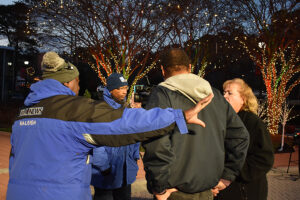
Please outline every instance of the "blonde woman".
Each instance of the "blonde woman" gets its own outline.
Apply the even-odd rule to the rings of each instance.
[[[223,84],[224,96],[238,114],[244,123],[250,135],[250,141],[246,159],[240,175],[237,178],[229,187],[219,193],[217,198],[227,200],[237,200],[241,199],[254,200],[267,200],[268,187],[266,175],[273,165],[274,157],[273,148],[269,132],[267,130],[266,126],[257,115],[257,111],[258,105],[257,100],[251,88],[241,79],[235,78],[227,81]]]

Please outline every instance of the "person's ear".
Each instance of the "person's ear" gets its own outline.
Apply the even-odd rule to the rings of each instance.
[[[188,72],[191,73],[191,64],[189,64],[188,68]]]
[[[67,83],[63,83],[63,85],[69,88],[69,82],[65,82]]]

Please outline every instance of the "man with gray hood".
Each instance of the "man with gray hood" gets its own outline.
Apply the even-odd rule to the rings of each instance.
[[[206,128],[196,125],[188,125],[189,134],[184,135],[180,135],[178,129],[173,129],[171,134],[142,143],[145,150],[145,154],[143,160],[146,173],[147,185],[149,192],[153,193],[157,199],[185,200],[186,199],[213,199],[213,195],[212,190],[215,194],[220,190],[225,189],[235,178],[239,173],[244,161],[246,155],[248,144],[248,133],[241,120],[224,98],[219,91],[211,87],[207,81],[191,73],[191,69],[190,60],[184,51],[180,49],[170,49],[161,56],[161,65],[162,73],[165,79],[161,84],[152,91],[146,108],[160,107],[163,108],[170,107],[178,109],[187,109],[193,106],[200,100],[213,93],[214,97],[212,101],[202,112],[198,114],[198,118],[205,119],[206,124]]]

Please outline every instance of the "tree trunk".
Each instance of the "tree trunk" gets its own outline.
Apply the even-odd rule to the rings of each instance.
[[[282,131],[281,144],[281,148],[277,151],[283,151],[284,146],[284,142],[285,128],[285,124],[282,124]]]

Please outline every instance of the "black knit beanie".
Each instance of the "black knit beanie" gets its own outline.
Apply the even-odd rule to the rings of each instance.
[[[127,86],[128,85],[127,81],[123,76],[122,74],[118,73],[112,73],[107,79],[107,84],[106,86],[109,91],[112,91],[113,89],[117,89],[123,86]]]

